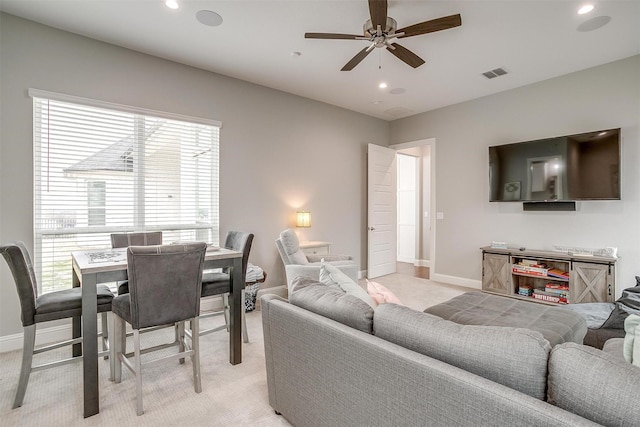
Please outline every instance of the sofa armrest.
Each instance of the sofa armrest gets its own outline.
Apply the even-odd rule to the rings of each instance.
[[[285,266],[286,277],[287,281],[287,288],[290,294],[291,290],[291,284],[294,278],[299,276],[306,277],[316,280],[319,280],[320,268],[320,264],[310,265],[311,264],[303,265],[290,264]],[[358,266],[354,263],[348,262],[350,263],[342,264],[338,263],[334,265],[353,280],[356,284],[358,281]]]

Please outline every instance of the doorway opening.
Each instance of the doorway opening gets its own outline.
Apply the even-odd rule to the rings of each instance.
[[[396,272],[407,264],[414,270],[414,274],[429,274],[424,269],[435,271],[435,170],[435,139],[431,138],[385,147],[368,143],[367,171],[367,277],[371,279]],[[401,242],[402,247],[414,247],[413,252],[409,251],[407,258],[403,258],[398,266],[398,216],[397,207],[398,191],[397,182],[398,178],[397,165],[398,154],[412,156],[417,159],[416,174],[417,184],[415,188],[416,195],[413,204],[414,220],[408,246]]]
[[[398,273],[428,279],[432,262],[433,249],[434,245],[432,228],[432,208],[435,208],[434,197],[433,161],[434,139],[413,142],[390,147],[396,149],[397,165],[397,259],[396,268]]]

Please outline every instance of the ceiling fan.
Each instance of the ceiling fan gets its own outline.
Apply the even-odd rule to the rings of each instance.
[[[358,52],[340,71],[350,71],[357,65],[375,48],[385,48],[396,57],[416,69],[426,62],[414,53],[392,40],[430,33],[456,27],[462,24],[460,14],[452,15],[419,23],[399,29],[397,29],[397,22],[392,18],[387,16],[387,0],[368,0],[370,15],[371,19],[366,21],[363,27],[364,35],[339,34],[335,33],[305,33],[305,38],[312,39],[329,39],[362,40],[370,41],[370,45]]]

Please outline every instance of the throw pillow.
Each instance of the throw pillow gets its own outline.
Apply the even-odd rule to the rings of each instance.
[[[623,349],[623,354],[626,361],[635,365],[640,366],[640,352],[636,353],[636,349],[638,346],[638,340],[640,340],[640,316],[632,314],[626,318],[624,324],[625,334]]]
[[[611,314],[602,326],[603,328],[624,329],[624,320],[631,314],[640,315],[640,276],[636,276],[637,286],[623,290],[622,295],[615,303],[615,307]]]
[[[344,292],[347,294],[352,295],[362,300],[368,304],[374,309],[377,305],[373,299],[360,285],[356,283],[348,276],[337,268],[337,267],[325,262],[323,258],[321,262],[319,277],[320,282],[330,286],[337,286]]]
[[[379,283],[370,281],[367,278],[367,291],[371,297],[375,300],[377,304],[390,303],[398,304],[399,305],[403,305],[399,299],[390,291],[385,287]]]

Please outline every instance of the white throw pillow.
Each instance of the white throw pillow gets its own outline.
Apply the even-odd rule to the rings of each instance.
[[[322,259],[320,268],[319,281],[329,286],[338,286],[343,292],[354,296],[362,300],[368,304],[374,309],[377,305],[373,298],[358,284],[354,282],[351,278],[334,266],[329,263],[327,263]]]
[[[640,316],[631,313],[625,320],[624,325],[625,334],[623,349],[623,353],[625,360],[635,365],[640,366]]]

